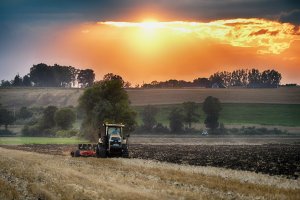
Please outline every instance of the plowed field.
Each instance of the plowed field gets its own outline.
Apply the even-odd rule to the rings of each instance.
[[[200,166],[208,166],[219,167],[237,170],[243,170],[272,175],[281,175],[293,179],[298,179],[300,172],[300,144],[274,144],[252,145],[184,145],[180,144],[172,145],[130,144],[130,158],[135,158],[160,161],[179,164],[184,164]],[[54,155],[62,155],[69,156],[71,150],[76,148],[76,145],[55,145],[29,145],[7,146],[3,146],[6,148],[16,149]]]

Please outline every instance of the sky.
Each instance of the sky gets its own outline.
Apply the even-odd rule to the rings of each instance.
[[[174,79],[192,80],[199,77],[207,77],[217,71],[230,71],[242,68],[256,68],[262,71],[268,69],[275,69],[282,73],[282,83],[300,83],[300,1],[294,0],[184,0],[177,1],[171,0],[88,0],[0,0],[0,79],[11,80],[17,74],[26,75],[33,64],[44,63],[51,65],[56,64],[76,67],[81,69],[90,68],[94,70],[99,81],[106,73],[113,73],[118,74],[134,85],[146,82]]]

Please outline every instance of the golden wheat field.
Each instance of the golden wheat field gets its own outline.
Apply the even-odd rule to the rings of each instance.
[[[261,103],[284,104],[300,104],[300,87],[294,88],[286,88],[264,89],[222,89],[200,88],[164,89],[129,89],[127,90],[131,103],[135,106],[153,104],[151,105],[168,104],[175,104],[182,103],[186,101],[203,102],[207,96],[213,96],[219,98],[222,103]],[[25,106],[29,107],[54,105],[63,107],[71,105],[76,106],[78,103],[78,99],[84,90],[82,89],[70,89],[48,88],[12,88],[10,89],[0,89],[0,103],[8,107],[18,107]]]
[[[247,172],[211,167],[200,167],[174,164],[136,159],[125,159],[119,158],[107,159],[85,158],[73,158],[69,156],[48,155],[0,148],[0,199],[111,199],[298,199],[300,194],[300,181]]]

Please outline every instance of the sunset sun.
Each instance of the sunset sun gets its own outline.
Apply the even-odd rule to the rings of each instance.
[[[156,21],[158,20],[152,19],[147,19],[145,20],[140,23],[139,24],[140,27],[147,30],[151,30],[155,29],[160,28],[162,27],[160,23],[161,22]]]

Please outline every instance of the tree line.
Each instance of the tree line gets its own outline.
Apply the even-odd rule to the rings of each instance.
[[[141,127],[142,131],[151,132],[158,132],[165,133],[169,132],[174,133],[179,133],[187,131],[189,132],[194,130],[192,128],[192,123],[196,123],[200,121],[200,116],[197,111],[199,105],[194,102],[185,102],[180,106],[172,109],[168,116],[169,122],[169,127],[167,127],[157,121],[156,118],[158,113],[158,109],[154,106],[150,105],[145,106],[141,113],[141,117],[143,123]],[[206,115],[204,122],[205,125],[211,133],[215,133],[220,126],[219,119],[220,112],[222,108],[220,101],[216,97],[208,96],[203,103],[202,109]]]
[[[76,119],[76,109],[72,107],[57,108],[56,106],[48,106],[45,108],[28,108],[24,106],[17,110],[13,111],[8,110],[0,104],[0,128],[4,125],[5,129],[0,129],[0,134],[0,135],[12,135],[16,134],[8,130],[8,125],[11,125],[15,123],[20,123],[25,125],[22,129],[22,136],[54,136],[65,137],[72,136],[76,135],[78,131],[72,129],[72,126]]]
[[[265,88],[275,88],[279,87],[282,76],[278,71],[274,70],[266,70],[261,72],[257,69],[253,69],[247,70],[249,69],[241,69],[235,70],[231,72],[225,71],[221,72],[217,72],[213,74],[208,78],[202,77],[204,78],[197,78],[192,81],[188,81],[171,79],[172,80],[157,82],[159,81],[153,81],[149,83],[144,84],[140,87],[145,88],[169,88],[192,87],[202,87],[209,88],[214,87],[221,88],[230,87]]]
[[[40,87],[74,87],[77,83],[79,87],[87,87],[93,85],[95,78],[95,72],[91,69],[83,69],[83,70],[75,68],[71,66],[62,66],[55,63],[53,66],[42,63],[34,65],[30,68],[30,72],[22,78],[18,73],[14,78],[14,79],[10,81],[4,80],[1,81],[1,87],[11,87],[9,86],[17,87],[29,87],[33,86]]]
[[[141,88],[170,88],[193,87],[203,87],[208,88],[215,87],[219,88],[232,87],[259,88],[276,88],[280,85],[281,77],[282,79],[281,73],[273,69],[266,70],[261,72],[257,69],[238,69],[231,72],[225,71],[213,73],[209,78],[204,77],[200,77],[190,81],[172,79],[165,81],[153,81],[150,83],[141,84]],[[30,68],[30,73],[22,77],[18,73],[12,81],[4,80],[1,81],[1,87],[29,87],[33,86],[40,87],[91,87],[95,82],[95,72],[91,69],[78,69],[71,66],[62,66],[55,63],[53,66],[42,63],[34,65]],[[124,82],[123,88],[130,88],[131,84],[128,82]],[[135,86],[139,88],[139,85]]]

